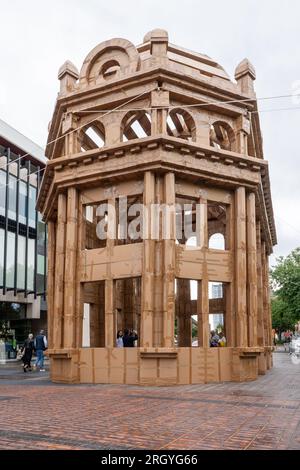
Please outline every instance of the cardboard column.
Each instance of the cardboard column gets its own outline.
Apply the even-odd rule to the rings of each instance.
[[[257,345],[257,267],[256,244],[256,225],[255,202],[255,194],[251,192],[252,193],[247,194],[247,257],[248,255],[247,270],[248,275],[247,284],[247,296],[248,318],[248,343],[250,347]]]
[[[52,349],[54,346],[53,342],[54,318],[54,303],[55,281],[55,244],[56,226],[53,221],[49,221],[47,225],[48,235],[48,260],[47,283],[47,311],[48,333],[48,341],[49,349]]]
[[[260,222],[258,222],[256,232],[257,236],[257,309],[258,307],[257,314],[257,331],[258,343],[259,347],[264,345],[264,336],[263,313],[263,295],[262,272],[262,267],[261,244],[261,235]]]
[[[227,347],[232,347],[236,346],[235,327],[235,307],[234,300],[235,294],[234,286],[233,282],[229,283],[223,284],[225,292],[224,291],[225,297],[225,334],[227,342]]]
[[[105,347],[115,347],[116,330],[116,326],[114,306],[114,282],[112,277],[111,268],[111,262],[115,243],[116,229],[115,199],[108,199],[108,220],[107,239],[106,244],[108,261],[107,263],[107,267],[105,285]]]
[[[54,302],[53,329],[53,344],[54,348],[61,348],[63,345],[62,341],[63,335],[63,325],[64,303],[64,278],[65,256],[65,248],[66,204],[66,198],[65,194],[61,193],[58,196],[57,219],[56,242],[55,267],[55,279]]]
[[[144,211],[144,230],[143,253],[142,293],[141,324],[141,347],[151,347],[153,344],[153,324],[154,302],[154,280],[155,246],[155,241],[151,239],[152,216],[153,216],[151,208],[155,201],[155,178],[153,172],[145,172],[144,179],[144,193],[143,197]]]
[[[84,209],[81,199],[78,202],[78,209],[77,232],[77,249],[76,278],[76,293],[75,318],[75,347],[82,347],[83,316],[83,312],[84,308],[83,303],[83,285],[80,281],[80,277],[81,273],[80,271],[81,261],[80,255],[81,251],[85,245],[85,232],[84,213]]]
[[[233,269],[231,282],[223,284],[225,292],[225,334],[227,341],[227,346],[232,347],[236,346],[236,329],[235,306],[235,278],[234,271]],[[234,218],[235,214],[233,201],[226,209],[226,221],[225,244],[225,249],[230,250],[232,259],[234,262],[235,250],[235,220]]]
[[[72,187],[68,189],[67,202],[67,217],[65,251],[65,261],[64,284],[64,335],[63,342],[65,348],[71,348],[75,346],[75,322],[76,300],[75,291],[76,293],[76,272],[77,250],[77,231],[78,209],[78,196],[76,188]]]
[[[268,329],[268,345],[271,346],[273,345],[272,326],[271,304],[270,299],[270,287],[269,268],[269,257],[267,253],[266,254],[266,269],[267,289],[267,303],[268,309],[267,309]]]
[[[236,336],[237,346],[243,347],[247,347],[247,310],[246,287],[246,282],[247,278],[246,273],[246,213],[245,190],[244,186],[236,189],[235,196],[236,224],[235,255],[236,304]]]
[[[168,110],[167,108],[170,104],[169,99],[169,92],[162,90],[154,90],[151,94],[151,104],[152,108],[151,115],[151,135],[166,134],[167,130],[167,122]],[[161,108],[163,106],[167,107],[165,109]]]
[[[163,240],[161,239],[162,227],[162,219],[160,214],[155,221],[158,226],[158,238],[155,242],[155,254],[154,261],[155,265],[154,276],[154,303],[153,326],[153,346],[157,347],[163,345]],[[163,181],[161,175],[156,175],[155,182],[155,204],[163,204]]]
[[[208,227],[207,204],[207,200],[200,199],[200,227],[199,225],[201,245],[200,245],[203,252],[203,271],[202,280],[198,282],[197,310],[198,314],[198,346],[207,348],[209,345],[209,296],[208,290],[209,282],[207,266],[207,262],[206,255],[208,247]]]
[[[266,314],[267,334],[267,338],[266,342],[267,346],[272,346],[273,343],[272,338],[272,319],[271,315],[270,294],[269,273],[269,259],[267,251],[265,253],[265,273],[266,295],[266,304],[267,306],[265,314]]]
[[[261,250],[262,260],[262,273],[263,295],[263,317],[264,339],[264,345],[267,346],[269,345],[268,330],[268,316],[269,312],[268,307],[268,290],[269,286],[268,279],[268,272],[266,258],[266,247],[265,242],[262,242]]]
[[[176,215],[175,210],[175,174],[170,172],[164,176],[164,197],[166,208],[165,218],[166,232],[164,230],[161,236],[165,237],[163,242],[164,258],[163,295],[163,347],[172,347],[174,344],[174,330],[175,294],[175,234],[176,228],[175,219]]]
[[[178,347],[191,347],[192,319],[191,297],[190,294],[190,279],[177,279],[177,290],[176,315],[177,319],[178,339]]]

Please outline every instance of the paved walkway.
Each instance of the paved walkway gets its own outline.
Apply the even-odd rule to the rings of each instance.
[[[50,383],[47,373],[23,373],[20,366],[0,366],[0,449],[189,449],[300,449],[300,367],[292,364],[287,353],[274,353],[274,368],[266,375],[251,383],[231,383],[169,387],[147,387],[108,385],[59,385]]]

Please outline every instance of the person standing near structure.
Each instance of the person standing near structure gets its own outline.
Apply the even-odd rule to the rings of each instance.
[[[36,336],[35,341],[35,348],[37,357],[35,365],[35,367],[39,367],[40,372],[41,372],[45,371],[44,366],[44,352],[47,348],[48,344],[47,345],[47,340],[43,330],[41,330],[39,334]]]
[[[21,349],[23,354],[22,358],[23,364],[23,368],[24,372],[31,371],[31,360],[34,349],[35,349],[33,337],[33,334],[30,333],[24,343]]]
[[[138,339],[138,336],[136,331],[135,330],[131,330],[125,329],[124,332],[123,341],[124,347],[134,347],[135,345],[135,341],[139,340]]]
[[[116,347],[121,348],[119,347],[124,347],[123,340],[123,334],[122,330],[120,330],[117,332]]]

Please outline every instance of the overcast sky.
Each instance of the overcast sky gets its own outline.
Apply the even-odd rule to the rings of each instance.
[[[1,29],[0,42],[0,117],[40,145],[45,146],[47,134],[47,125],[50,120],[59,86],[57,75],[60,65],[68,58],[80,69],[85,57],[92,48],[102,41],[115,37],[123,37],[137,44],[141,43],[146,32],[156,28],[168,29],[170,42],[210,56],[221,64],[232,79],[236,65],[247,56],[257,70],[256,91],[258,97],[290,94],[296,91],[300,94],[300,2],[296,0],[242,0],[213,1],[171,0],[53,0],[49,1],[31,0],[0,0]],[[284,255],[300,244],[300,163],[299,148],[300,128],[300,97],[259,101],[260,111],[294,106],[294,110],[261,112],[261,119],[265,158],[269,161],[273,200],[278,239],[278,244],[274,249],[275,256]]]

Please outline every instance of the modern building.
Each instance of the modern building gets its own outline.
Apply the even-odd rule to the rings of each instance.
[[[22,342],[29,332],[35,333],[40,327],[46,327],[46,304],[45,300],[46,264],[46,226],[42,221],[40,215],[35,208],[38,189],[46,162],[43,149],[0,119],[0,340],[5,340],[7,356],[12,346]]]

